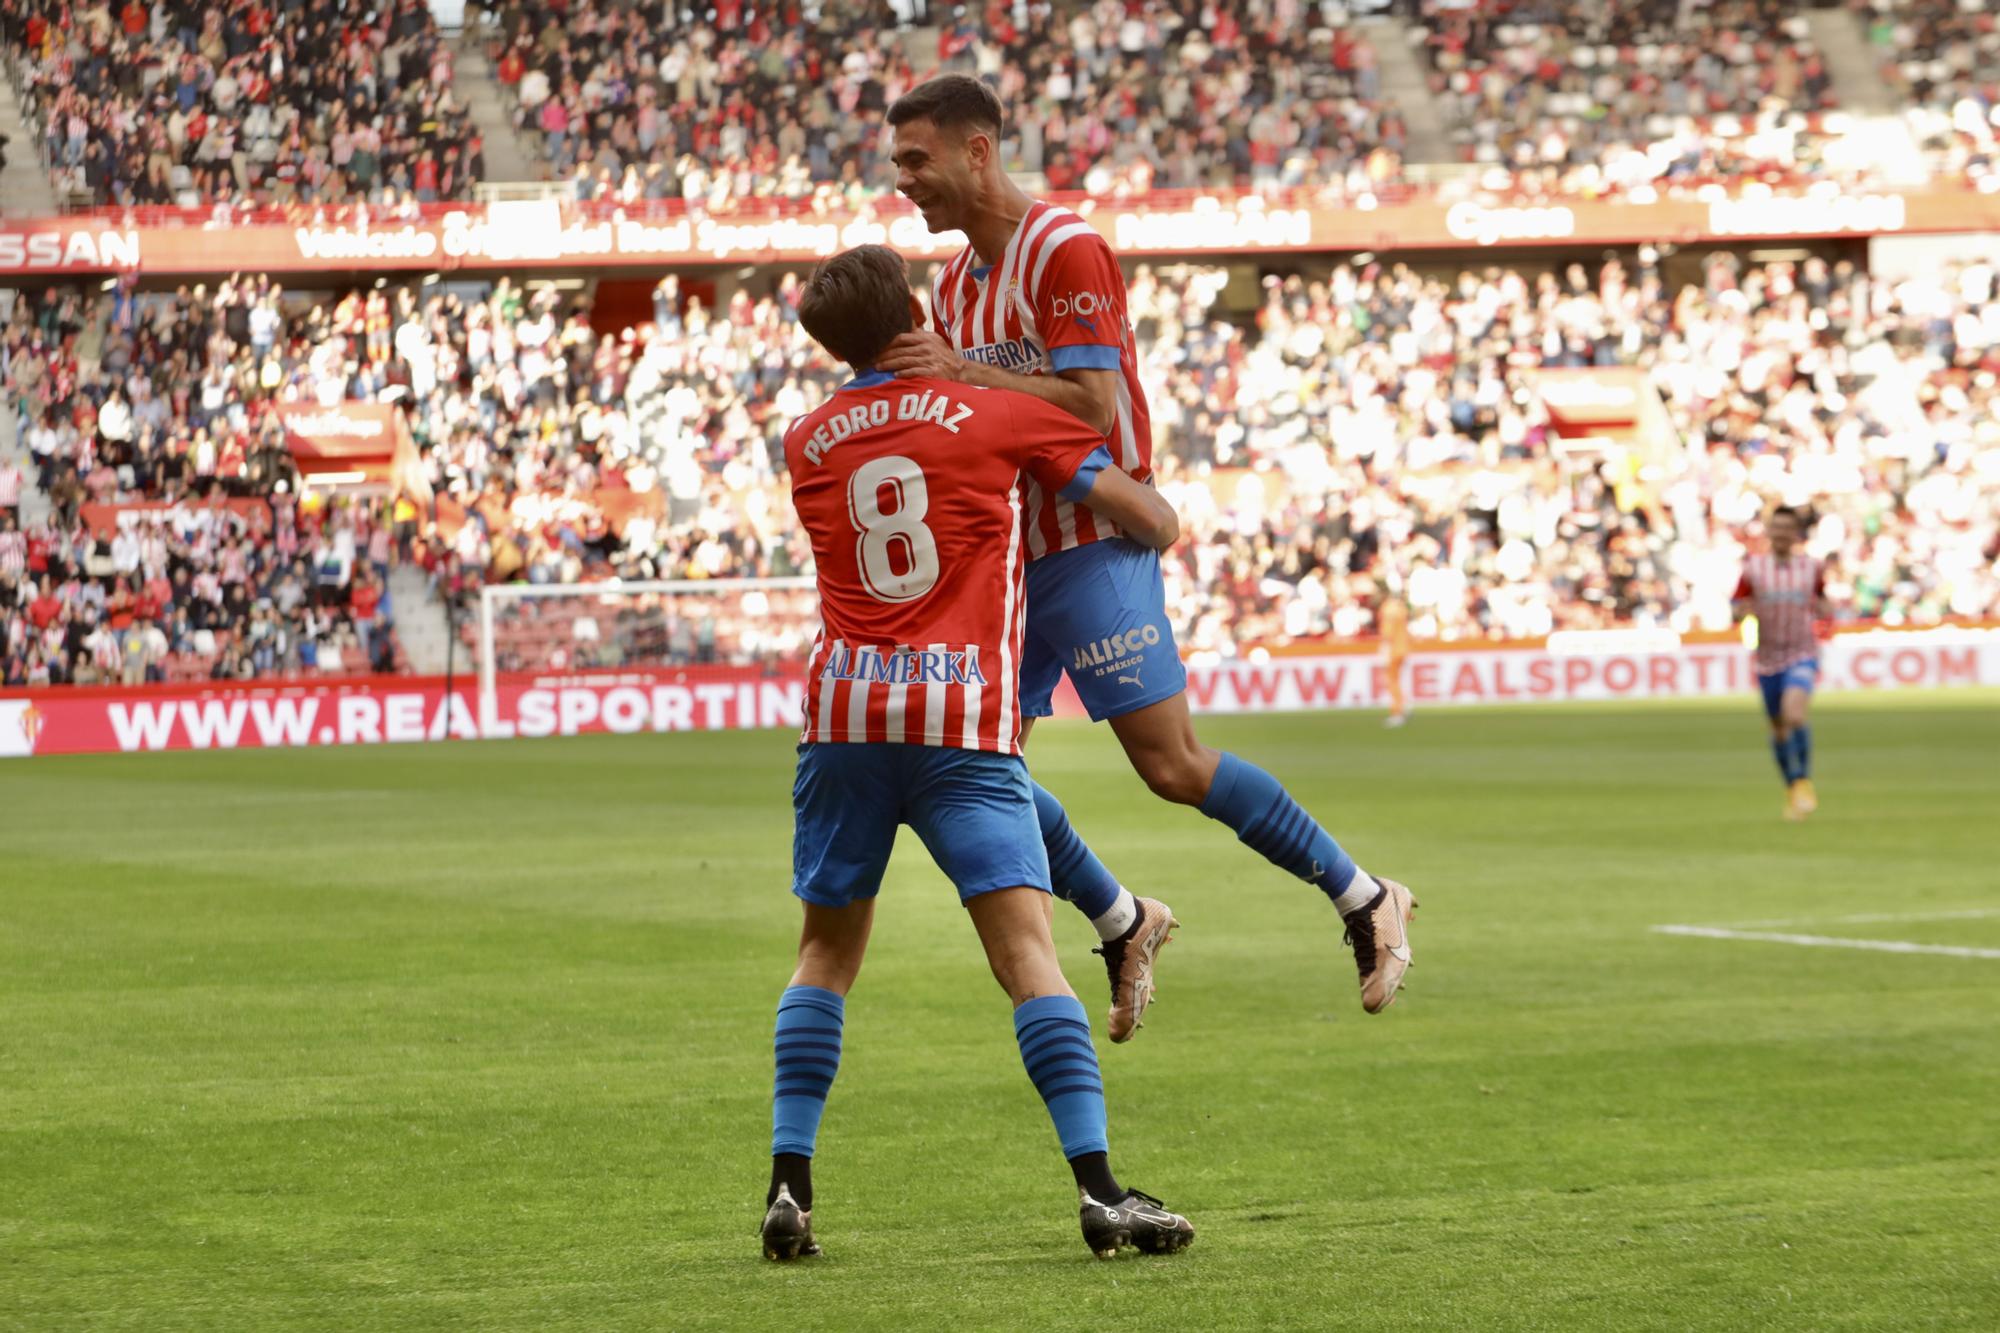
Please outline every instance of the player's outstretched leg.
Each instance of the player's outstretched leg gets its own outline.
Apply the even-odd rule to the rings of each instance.
[[[1417,903],[1405,885],[1370,877],[1272,775],[1239,757],[1207,748],[1195,735],[1184,692],[1110,721],[1141,779],[1161,798],[1192,806],[1234,830],[1240,841],[1280,868],[1322,889],[1346,922],[1346,938],[1355,955],[1363,1008],[1377,1014],[1394,1002],[1412,958],[1407,929]]]
[[[783,1261],[821,1253],[812,1233],[813,1192],[811,1166],[825,1103],[839,1066],[844,1028],[844,997],[857,974],[872,922],[872,898],[836,909],[807,902],[798,966],[778,1005],[774,1039],[772,1171],[761,1238],[767,1259]]]
[[[1155,960],[1177,923],[1167,905],[1154,899],[1138,898],[1122,887],[1075,831],[1058,799],[1036,783],[1033,792],[1055,895],[1071,903],[1090,919],[1103,944],[1097,951],[1105,959],[1112,995],[1107,1032],[1114,1044],[1128,1040],[1139,1027],[1156,991],[1152,975]]]
[[[1080,1220],[1087,1244],[1100,1258],[1112,1258],[1123,1245],[1158,1254],[1182,1249],[1194,1239],[1193,1225],[1144,1193],[1120,1186],[1109,1166],[1107,1119],[1101,1076],[1085,1009],[1069,988],[1058,967],[1044,903],[1035,889],[1009,888],[980,894],[966,901],[995,976],[1015,1004],[1014,1026],[1024,1066],[1046,1106],[1079,1191]]]

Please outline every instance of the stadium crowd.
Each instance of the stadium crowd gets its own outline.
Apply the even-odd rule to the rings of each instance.
[[[1854,9],[1879,53],[1883,82],[1901,110],[1899,133],[1889,133],[1840,107],[1825,58],[1815,45],[1802,6],[1781,0],[1719,0],[1694,6],[1663,0],[1606,6],[1569,0],[1467,5],[1454,0],[1423,0],[1421,32],[1434,98],[1462,158],[1493,168],[1478,179],[1482,187],[1554,196],[1585,197],[1650,189],[1672,193],[1755,181],[1772,185],[1832,180],[1855,185],[1911,172],[1983,185],[1996,180],[1995,140],[2000,124],[2000,25],[1986,0],[1854,0]]]
[[[1419,637],[1524,636],[1625,624],[1720,630],[1744,548],[1770,503],[1811,505],[1821,516],[1811,547],[1836,563],[1836,597],[1851,615],[1907,624],[2000,612],[2000,298],[1992,265],[1980,262],[1893,284],[1818,259],[1750,268],[1722,255],[1695,282],[1671,290],[1653,265],[1527,274],[1494,267],[1445,280],[1372,264],[1268,283],[1255,330],[1214,320],[1205,302],[1219,283],[1140,276],[1133,286],[1155,416],[1162,438],[1161,484],[1181,508],[1188,537],[1168,558],[1183,644],[1228,655],[1244,643],[1366,631],[1383,592],[1402,594]],[[1652,454],[1640,447],[1566,463],[1531,375],[1542,367],[1619,366],[1648,369],[1678,437]],[[1198,474],[1211,462],[1251,464],[1256,482],[1220,496]]]
[[[827,7],[812,24],[730,4],[684,24],[659,4],[628,7],[587,0],[555,26],[516,0],[497,11],[497,35],[489,44],[497,79],[515,101],[517,123],[538,141],[550,171],[586,199],[683,200],[719,212],[753,196],[849,205],[889,189],[879,112],[932,68],[974,74],[993,82],[1012,111],[1006,147],[1010,170],[1040,174],[1049,188],[1124,198],[1166,188],[1308,189],[1338,203],[1402,186],[1408,127],[1396,101],[1384,96],[1376,41],[1342,5],[1213,0],[1197,9],[1161,1],[972,5],[929,12],[937,47],[914,48],[870,6]],[[1649,1],[1611,6],[1568,0],[1507,4],[1422,0],[1410,17],[1458,157],[1489,168],[1467,184],[1514,194],[1588,196],[1826,180],[1854,183],[1907,167],[1893,147],[1840,116],[1829,71],[1799,6],[1786,0]],[[1978,178],[1991,174],[1996,55],[1993,17],[1978,0],[1956,6],[1865,0],[1890,86],[1909,97],[1908,125],[1938,173]]]
[[[2000,183],[2000,15],[1987,0],[1954,0],[1948,3],[1927,3],[1923,0],[1854,0],[1879,57],[1882,80],[1907,107],[1903,117],[1938,173],[1967,179],[1988,189]]]
[[[18,296],[0,334],[0,377],[13,432],[24,446],[32,472],[0,460],[0,683],[119,683],[395,668],[400,661],[386,579],[399,547],[390,534],[391,507],[303,496],[271,408],[281,384],[279,343],[270,315],[279,296],[275,284],[264,279],[188,289],[145,302],[128,290],[94,300],[74,288]],[[39,522],[24,522],[24,488],[44,495],[49,510]]]
[[[826,6],[815,24],[773,25],[771,12],[726,3],[693,23],[673,22],[666,4],[578,3],[560,25],[543,22],[543,12],[512,0],[497,12],[494,75],[515,101],[517,123],[537,139],[555,177],[570,180],[584,198],[683,199],[717,210],[754,195],[851,201],[886,192],[890,178],[879,117],[888,104],[933,68],[990,78],[1016,112],[1008,147],[1015,169],[1042,174],[1051,189],[1130,194],[1171,187],[1378,186],[1398,177],[1405,129],[1398,112],[1381,100],[1376,54],[1367,37],[1298,6],[1216,0],[1199,13],[1171,4],[1008,5],[998,0],[939,14],[936,50],[913,53],[873,6]]]
[[[1749,121],[1768,109],[1810,113],[1830,105],[1830,79],[1797,6],[1778,0],[1729,0],[1691,7],[1676,0],[1647,0],[1610,6],[1579,0],[1542,0],[1520,5],[1467,5],[1451,0],[1426,0],[1423,39],[1433,72],[1433,90],[1468,159],[1527,167],[1581,164],[1671,138],[1679,126],[1720,117]]]
[[[425,0],[286,0],[242,0],[224,7],[184,0],[8,0],[0,6],[0,33],[18,61],[25,120],[40,136],[61,200],[120,206],[378,202],[405,194],[423,202],[465,197],[483,174],[482,143],[451,88],[452,58]]]
[[[884,7],[846,3],[774,10],[728,1],[697,13],[657,0],[580,0],[551,9],[511,0],[473,9],[495,82],[549,174],[585,200],[690,204],[717,213],[762,196],[827,207],[889,192],[882,109],[937,68],[990,79],[1013,110],[1006,151],[1011,170],[1039,174],[1049,189],[1123,197],[1169,188],[1309,189],[1337,203],[1403,186],[1408,124],[1382,85],[1381,29],[1364,28],[1346,6],[1289,0],[1210,0],[1198,7],[1152,0],[888,7],[923,30],[885,23]],[[102,204],[418,204],[466,197],[483,173],[483,145],[452,85],[452,54],[424,0],[245,2],[228,9],[150,0],[4,0],[0,22],[42,150],[65,197]],[[1420,0],[1405,13],[1457,157],[1488,169],[1468,184],[1515,193],[1581,196],[1877,176],[1896,154],[1875,137],[1850,137],[1800,6],[1787,0],[1478,3]],[[1905,120],[1936,171],[1981,179],[1992,176],[2000,34],[1985,3],[1854,0],[1890,88],[1909,100]]]
[[[1493,267],[1442,277],[1369,262],[1268,278],[1254,319],[1224,318],[1221,268],[1137,269],[1130,299],[1158,441],[1160,485],[1182,511],[1187,538],[1169,557],[1169,595],[1185,644],[1224,655],[1258,642],[1365,633],[1385,592],[1404,596],[1420,637],[1517,636],[1625,624],[1720,628],[1744,539],[1773,500],[1819,507],[1814,550],[1833,557],[1850,613],[1902,622],[2000,614],[1995,515],[2000,515],[2000,298],[1991,266],[1978,262],[1894,284],[1821,260],[1751,267],[1717,256],[1696,281],[1672,290],[1654,263],[1528,272]],[[92,678],[137,669],[104,638],[152,621],[180,664],[233,674],[394,659],[380,591],[391,563],[421,563],[446,595],[464,597],[482,581],[783,576],[808,568],[783,492],[781,431],[838,384],[796,326],[790,275],[757,296],[740,290],[715,310],[663,280],[652,323],[601,334],[581,299],[503,279],[481,294],[421,287],[301,298],[260,277],[143,296],[56,291],[15,305],[0,356],[52,521],[32,532],[0,517],[0,579],[10,676]],[[407,409],[437,507],[372,502],[300,503],[272,403],[377,397],[387,390]],[[1674,427],[1669,446],[1577,455],[1560,448],[1532,381],[1537,368],[1614,365],[1648,369]],[[790,640],[727,607],[665,629],[674,656],[772,659]],[[97,504],[181,501],[110,535],[94,534],[85,511]]]

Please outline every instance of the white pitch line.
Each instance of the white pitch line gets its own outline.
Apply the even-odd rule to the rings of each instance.
[[[2000,916],[2000,908],[1976,908],[1972,909],[1885,913],[1865,913],[1826,917],[1785,918],[1732,923],[1732,929],[1756,929],[1819,924],[1857,924],[1898,923],[1982,919]]]
[[[1669,925],[1652,926],[1653,932],[1678,936],[1791,944],[1806,947],[1830,947],[1905,954],[1925,954],[1978,959],[2000,960],[2000,948],[1979,948],[1963,946],[1935,945],[1893,940],[1873,940],[1731,929],[1693,925]]]

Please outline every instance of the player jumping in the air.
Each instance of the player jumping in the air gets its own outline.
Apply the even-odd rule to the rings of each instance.
[[[935,330],[904,334],[877,362],[886,371],[1018,390],[1057,406],[1103,434],[1118,467],[1143,483],[1151,479],[1151,430],[1127,314],[1125,279],[1107,242],[1074,212],[1030,198],[1007,177],[998,158],[1003,115],[997,95],[974,78],[945,75],[920,85],[889,108],[898,187],[916,206],[932,232],[964,231],[971,244],[939,270],[931,295]],[[1028,645],[1022,667],[1021,708],[1028,718],[1048,716],[1058,679],[1066,670],[1093,721],[1108,720],[1136,771],[1154,793],[1228,824],[1245,844],[1283,869],[1322,888],[1345,920],[1368,1013],[1392,1004],[1411,958],[1406,926],[1416,903],[1404,885],[1371,878],[1268,772],[1236,756],[1210,749],[1195,734],[1185,693],[1186,677],[1168,621],[1158,554],[1121,538],[1114,522],[1041,488],[1029,489]],[[1174,921],[1166,905],[1128,893],[1080,839],[1055,798],[1037,784],[1034,791],[1057,893],[1092,918],[1113,985],[1109,1032],[1115,1042],[1131,1036],[1153,995],[1153,961]]]
[[[1023,394],[978,391],[948,380],[895,377],[872,368],[882,349],[922,318],[901,258],[884,247],[860,247],[825,262],[806,287],[798,309],[803,326],[856,377],[787,431],[785,449],[794,503],[813,547],[823,624],[814,648],[795,786],[794,892],[805,904],[797,968],[777,1008],[771,1181],[762,1244],[773,1260],[813,1254],[811,1165],[822,1110],[842,1054],[844,999],[862,964],[877,893],[900,824],[911,825],[956,887],[1009,998],[1022,1059],[1051,1116],[1081,1195],[1081,1226],[1092,1251],[1107,1258],[1125,1244],[1156,1253],[1182,1249],[1194,1229],[1149,1196],[1119,1186],[1108,1165],[1105,1102],[1088,1016],[1061,974],[1050,930],[1050,874],[1022,752],[1016,689],[1024,642],[1024,494],[1029,481],[1157,548],[1173,542],[1178,524],[1168,504],[1110,464],[1101,437],[1067,414]]]
[[[1732,609],[1737,621],[1753,614],[1756,620],[1755,670],[1771,730],[1773,753],[1787,788],[1785,819],[1801,821],[1818,807],[1811,776],[1811,735],[1809,709],[1818,674],[1817,622],[1830,617],[1821,562],[1800,549],[1808,525],[1799,510],[1778,507],[1766,522],[1769,551],[1748,557],[1733,596]]]

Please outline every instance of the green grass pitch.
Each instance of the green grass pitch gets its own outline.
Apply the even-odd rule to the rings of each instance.
[[[1899,700],[1827,698],[1816,721],[1821,814],[1788,827],[1754,703],[1427,712],[1396,733],[1368,714],[1207,721],[1205,735],[1273,768],[1368,866],[1409,880],[1421,899],[1410,988],[1388,1016],[1365,1018],[1329,905],[1239,847],[1225,828],[1148,797],[1104,730],[1056,724],[1035,738],[1034,765],[1122,879],[1172,902],[1185,926],[1162,962],[1160,1004],[1137,1042],[1103,1042],[1104,980],[1081,918],[1058,909],[1063,962],[1099,1023],[1117,1171],[1192,1216],[1200,1236],[1184,1256],[1097,1263],[1079,1241],[1069,1177],[1013,1045],[1007,1009],[950,889],[908,837],[890,874],[824,1126],[816,1179],[823,1259],[783,1268],[759,1258],[772,1014],[796,937],[788,874],[790,738],[747,734],[19,762],[0,777],[0,1327],[112,1329],[689,1328],[1993,1328],[2000,1325],[2000,960],[1654,934],[1669,922],[2000,950],[2000,695],[1962,692]]]

